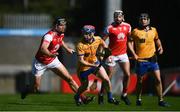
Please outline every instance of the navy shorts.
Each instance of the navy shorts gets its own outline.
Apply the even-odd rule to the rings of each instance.
[[[140,76],[142,76],[148,72],[150,72],[154,71],[159,70],[159,66],[157,62],[137,62],[136,65],[136,74]]]
[[[95,71],[96,67],[91,67],[91,68],[85,71],[81,72],[80,73],[80,78],[82,79],[86,79],[88,76],[89,75]]]
[[[88,78],[88,74],[89,75],[95,72],[95,71],[97,67],[92,67],[88,69],[88,70],[80,72],[80,77],[81,79],[85,79]],[[98,61],[94,63],[98,64],[101,62]]]

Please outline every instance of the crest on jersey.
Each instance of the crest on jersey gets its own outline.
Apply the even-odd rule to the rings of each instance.
[[[58,44],[57,44],[54,49],[54,51],[57,51],[59,49],[60,45]]]
[[[119,33],[117,37],[119,39],[124,39],[125,37],[124,33]]]

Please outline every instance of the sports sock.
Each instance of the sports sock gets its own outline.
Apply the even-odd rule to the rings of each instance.
[[[123,97],[127,96],[127,88],[123,88],[122,95]]]
[[[110,92],[107,93],[108,100],[112,99],[113,97],[112,98],[112,93]]]
[[[83,97],[78,94],[75,94],[75,98],[76,100],[80,99],[81,96],[81,98]]]
[[[102,96],[104,94],[105,86],[104,87],[104,82],[102,82],[100,93]]]
[[[88,97],[83,94],[81,95],[77,94],[77,96],[83,100],[87,98]]]

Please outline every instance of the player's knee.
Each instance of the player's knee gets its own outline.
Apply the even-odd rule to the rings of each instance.
[[[84,91],[86,91],[88,88],[88,83],[82,83],[80,87],[78,88]]]
[[[137,83],[141,84],[143,81],[142,79],[138,79]]]
[[[130,74],[127,73],[127,75],[126,73],[124,77],[128,79],[130,78]]]
[[[158,85],[162,83],[161,80],[156,80],[156,84]]]
[[[88,80],[81,82],[81,86],[82,84],[84,88],[88,88],[89,82]]]
[[[103,81],[104,82],[108,84],[111,83],[109,79],[108,78],[104,78]]]
[[[67,80],[67,82],[71,85],[73,85],[73,81],[74,82],[72,77],[69,77]]]
[[[86,91],[88,88],[88,84],[85,84],[84,87]]]

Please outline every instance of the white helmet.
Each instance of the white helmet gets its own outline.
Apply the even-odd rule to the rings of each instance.
[[[124,15],[122,10],[115,10],[114,13],[114,18],[118,17],[120,15]]]

